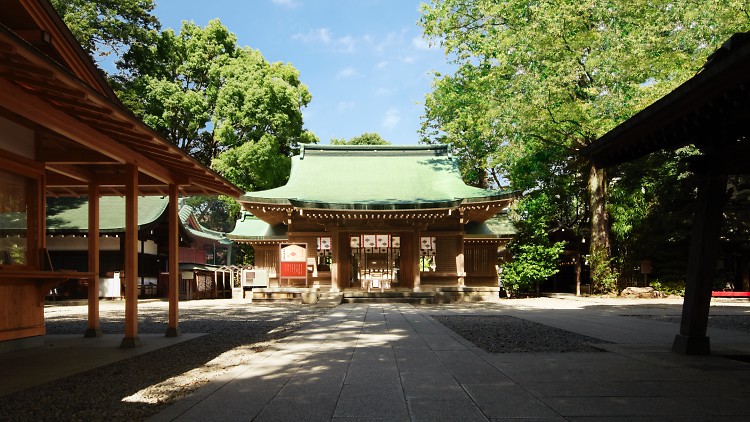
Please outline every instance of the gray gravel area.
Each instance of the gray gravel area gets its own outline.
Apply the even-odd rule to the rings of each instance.
[[[609,343],[609,342],[526,320],[514,317],[502,315],[498,316],[441,316],[433,315],[432,317],[478,347],[490,353],[554,353],[577,352],[603,352],[588,343]]]
[[[708,322],[708,327],[715,328],[724,329],[743,332],[750,333],[750,315],[709,315]],[[681,321],[681,315],[626,315],[631,317],[644,318],[679,324]]]
[[[283,338],[321,315],[330,309],[290,304],[255,304],[229,300],[205,301],[180,302],[180,327],[183,332],[208,333],[204,336],[26,390],[0,397],[0,421],[135,421],[144,420],[228,370],[242,363],[255,353],[262,351],[276,340]],[[57,306],[45,309],[48,334],[82,334],[86,328],[86,306]],[[164,302],[139,304],[139,333],[165,333],[167,326],[168,304]],[[101,327],[104,334],[124,334],[124,306],[120,303],[102,302],[100,311]]]

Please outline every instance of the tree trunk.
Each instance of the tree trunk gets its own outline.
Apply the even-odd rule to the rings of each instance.
[[[591,285],[600,284],[603,278],[606,274],[601,271],[597,271],[597,265],[606,262],[608,266],[611,251],[608,215],[606,208],[606,194],[607,184],[605,178],[605,171],[602,169],[597,169],[591,165],[589,173],[588,185],[590,200],[591,224],[590,263]]]

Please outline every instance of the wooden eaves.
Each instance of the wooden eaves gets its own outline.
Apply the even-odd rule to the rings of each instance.
[[[99,195],[124,195],[125,183],[125,164],[135,164],[138,169],[139,195],[167,195],[169,184],[177,184],[181,195],[215,195],[220,194],[237,197],[244,192],[195,160],[138,119],[114,100],[82,80],[71,71],[54,61],[11,30],[0,24],[0,116],[37,130],[36,161],[44,164],[46,171],[46,194],[53,196],[86,196],[90,184],[100,185]]]

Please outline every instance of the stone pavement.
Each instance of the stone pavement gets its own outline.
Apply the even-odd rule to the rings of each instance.
[[[722,357],[681,356],[668,351],[678,325],[651,320],[621,316],[609,309],[584,309],[500,308],[496,311],[481,309],[470,313],[512,315],[616,343],[603,346],[609,353],[492,354],[484,352],[431,318],[427,314],[456,314],[450,310],[422,309],[400,304],[341,305],[308,327],[294,334],[156,415],[150,421],[423,421],[617,421],[712,421],[729,422],[750,420],[750,365]],[[750,354],[750,334],[721,330],[709,330],[714,349],[733,354]]]

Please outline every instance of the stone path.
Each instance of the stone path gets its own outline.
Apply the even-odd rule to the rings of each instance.
[[[153,417],[150,421],[417,421],[500,421],[521,418],[525,421],[746,421],[750,416],[747,398],[750,393],[750,365],[717,356],[706,357],[682,356],[667,351],[675,333],[674,324],[602,314],[597,317],[597,310],[557,312],[506,310],[511,314],[617,343],[606,347],[611,353],[487,354],[411,305],[382,304],[374,305],[343,305],[286,339]],[[719,337],[719,347],[738,346],[732,350],[750,351],[750,334],[713,330],[709,334]]]

